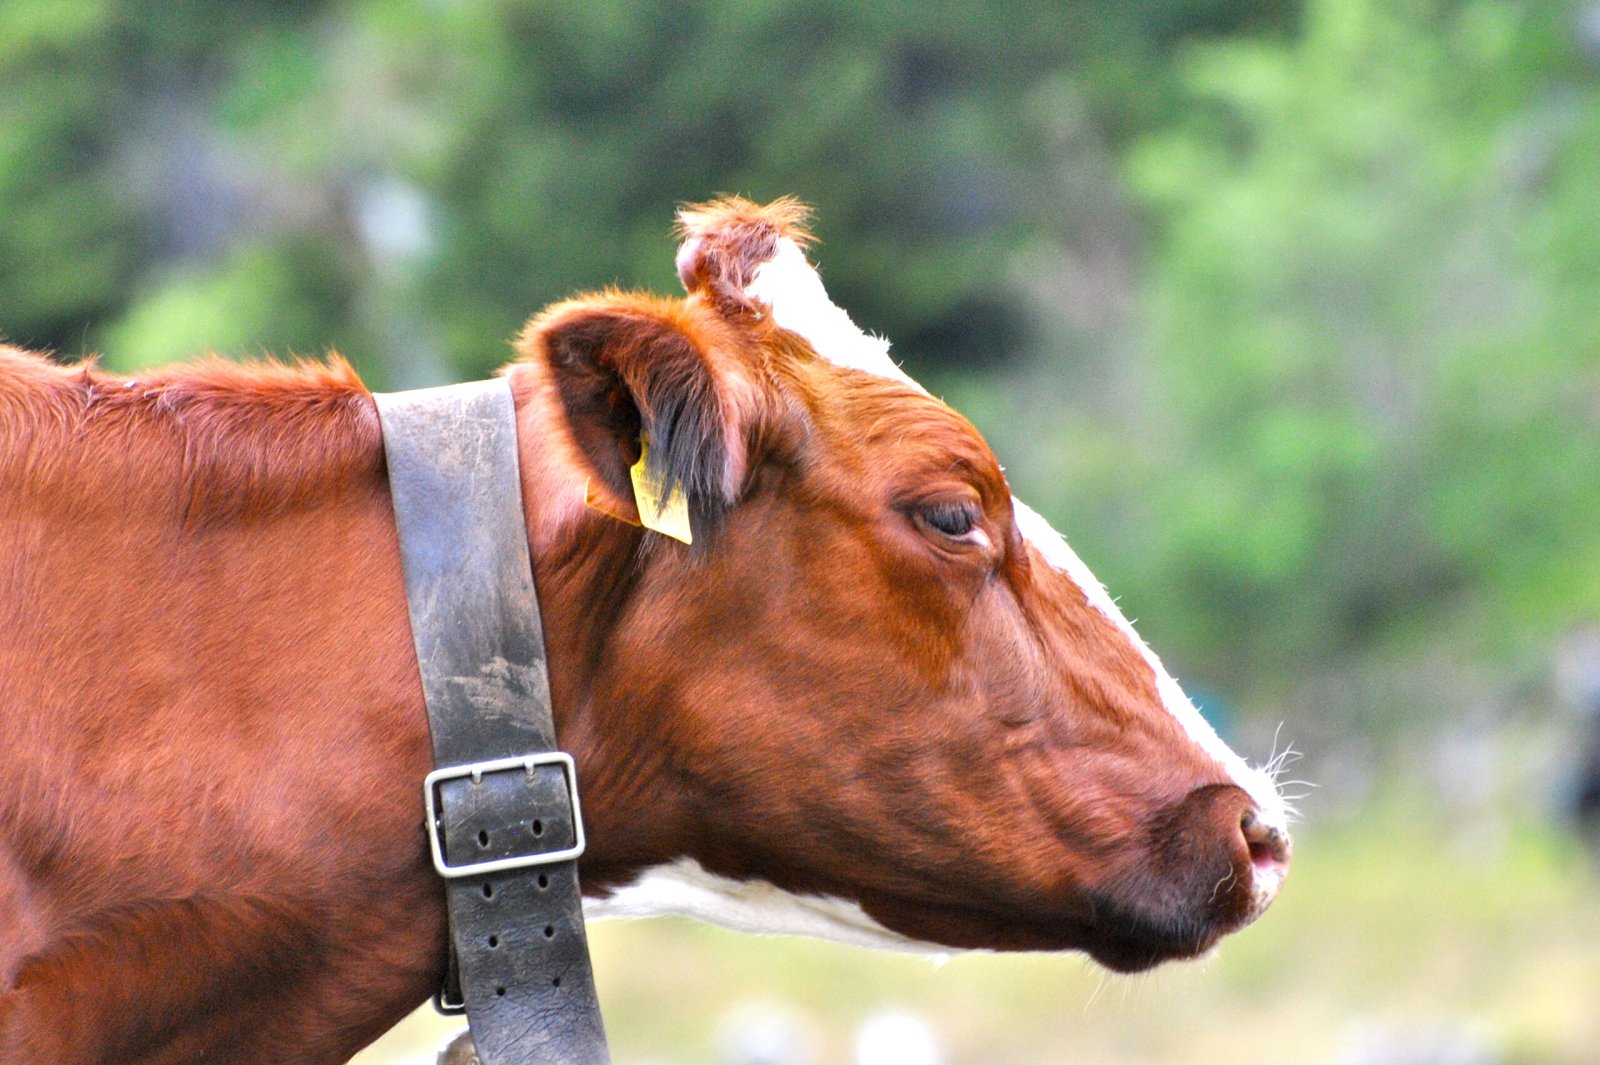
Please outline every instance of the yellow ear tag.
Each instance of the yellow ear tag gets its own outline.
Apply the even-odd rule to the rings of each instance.
[[[630,472],[641,523],[645,527],[688,544],[693,543],[687,501],[680,485],[675,485],[670,497],[663,498],[662,487],[657,479],[647,473],[648,439],[641,437],[641,458],[631,467]]]

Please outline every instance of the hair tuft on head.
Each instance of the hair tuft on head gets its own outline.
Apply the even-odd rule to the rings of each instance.
[[[678,212],[676,232],[682,243],[676,259],[679,276],[687,292],[706,296],[724,315],[760,314],[758,305],[745,293],[759,267],[779,254],[780,241],[787,240],[802,250],[816,242],[807,225],[811,210],[796,198],[787,196],[763,205],[734,195],[701,204],[685,205]]]

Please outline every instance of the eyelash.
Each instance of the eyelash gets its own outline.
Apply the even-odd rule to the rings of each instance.
[[[969,536],[977,528],[978,516],[976,508],[967,503],[939,503],[921,508],[921,515],[924,522],[935,531],[953,539],[961,539]]]

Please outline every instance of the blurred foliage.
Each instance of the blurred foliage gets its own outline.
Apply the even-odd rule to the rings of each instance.
[[[1131,601],[1161,604],[1157,642],[1230,684],[1348,667],[1353,656],[1453,647],[1461,655],[1513,656],[1595,612],[1600,584],[1600,267],[1594,174],[1600,171],[1600,79],[1578,51],[1571,8],[1489,0],[1455,3],[1309,0],[1294,38],[1242,37],[1184,48],[1178,66],[1189,100],[1165,127],[1138,139],[1120,161],[1153,229],[1127,359],[1131,398],[1071,433],[1056,453],[1075,465],[1072,490],[1097,554],[1114,557]],[[1455,711],[1442,683],[1420,709]]]
[[[1364,670],[1410,677],[1429,654],[1511,662],[1594,611],[1600,579],[1600,210],[1600,78],[1575,0],[1034,0],[1006,4],[715,2],[640,5],[616,0],[8,0],[0,15],[0,336],[69,357],[92,350],[128,370],[196,353],[345,352],[378,388],[486,373],[525,317],[552,299],[608,284],[675,289],[668,224],[675,204],[733,190],[759,199],[792,192],[819,208],[820,260],[836,298],[995,438],[1022,491],[1062,525],[1182,673],[1254,703],[1327,691],[1315,678]],[[1394,703],[1351,696],[1328,720],[1368,728],[1360,707]]]
[[[1165,55],[1192,34],[1285,22],[1291,5],[1159,0],[953,4],[694,3],[302,0],[296,3],[23,0],[0,12],[0,63],[10,115],[0,193],[13,209],[6,231],[3,332],[21,342],[70,350],[106,344],[113,360],[146,361],[144,326],[116,331],[127,315],[171,317],[168,351],[305,344],[307,321],[381,375],[384,323],[402,307],[426,323],[436,371],[481,372],[503,356],[499,342],[542,303],[604,283],[674,287],[667,229],[675,204],[733,190],[761,198],[794,193],[818,206],[827,238],[849,254],[824,253],[834,287],[875,327],[944,361],[1003,360],[1021,338],[1005,260],[1058,207],[1041,178],[1059,164],[1041,135],[1054,118],[1040,94],[1059,82],[1106,128],[1129,134],[1163,114]],[[395,191],[422,204],[414,238],[394,247],[386,240]],[[229,308],[211,321],[195,305],[213,297]]]

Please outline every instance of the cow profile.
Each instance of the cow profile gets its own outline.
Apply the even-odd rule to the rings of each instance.
[[[683,298],[605,291],[550,306],[528,325],[504,374],[515,398],[523,499],[560,744],[578,764],[589,845],[580,866],[590,916],[685,914],[739,928],[906,949],[1079,950],[1124,973],[1200,954],[1265,911],[1288,872],[1287,812],[1271,779],[1227,750],[1064,540],[1011,493],[997,459],[967,420],[919,387],[829,299],[810,261],[802,207],[725,199],[681,213]],[[427,999],[444,975],[446,918],[423,833],[418,784],[432,763],[372,396],[343,361],[291,366],[210,361],[129,378],[0,349],[0,955],[0,1061],[340,1063]],[[644,527],[630,475],[646,440],[665,481],[683,494],[692,544]]]

